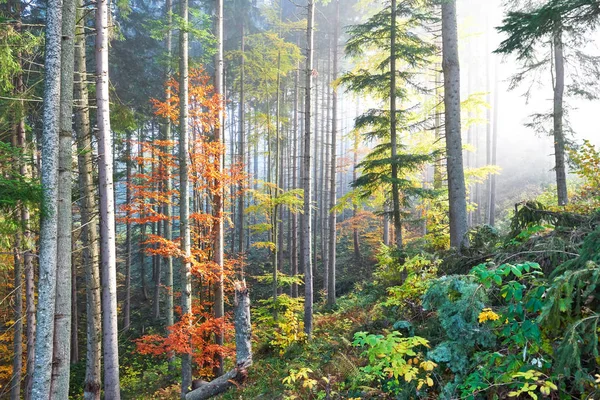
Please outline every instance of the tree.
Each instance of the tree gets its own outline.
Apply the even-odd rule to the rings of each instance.
[[[98,135],[98,165],[100,224],[100,250],[102,290],[102,309],[104,380],[104,391],[106,398],[120,400],[117,306],[115,209],[113,175],[113,158],[111,140],[109,93],[108,49],[109,31],[108,21],[109,9],[108,0],[99,0],[97,4],[96,19],[96,72],[97,76],[96,91]]]
[[[190,200],[189,193],[189,136],[188,117],[189,97],[188,22],[188,0],[180,0],[180,16],[181,20],[179,44],[180,45],[179,80],[180,101],[179,122],[180,133],[179,144],[179,156],[180,210],[180,236],[182,253],[181,272],[181,297],[182,319],[192,312],[191,283],[191,241],[189,211],[189,204]],[[182,354],[182,385],[181,398],[184,399],[192,383],[191,354]]]
[[[311,179],[311,116],[312,108],[311,101],[313,70],[313,53],[315,4],[313,0],[308,0],[307,9],[307,28],[306,32],[307,38],[305,78],[304,138],[302,165],[302,187],[304,191],[304,204],[303,213],[301,218],[300,263],[300,267],[304,273],[305,296],[304,303],[304,329],[309,338],[312,333],[313,311],[313,276],[311,251],[312,247],[311,242],[311,219],[312,212]]]
[[[336,301],[336,236],[336,211],[335,211],[337,191],[336,180],[337,164],[336,155],[337,149],[336,142],[338,131],[337,127],[338,111],[338,87],[333,87],[332,112],[331,148],[330,163],[330,170],[329,203],[328,207],[329,213],[329,242],[328,246],[329,254],[328,261],[329,265],[328,270],[329,275],[328,279],[327,298],[327,302],[329,306],[335,305]],[[335,13],[333,47],[333,81],[337,81],[338,71],[338,53],[339,31],[339,13],[340,1],[335,0]]]
[[[463,154],[461,132],[460,71],[458,51],[458,39],[456,13],[456,0],[442,1],[442,39],[444,87],[445,123],[449,205],[450,231],[450,246],[460,249],[469,246],[467,234],[468,229],[467,216],[466,191],[462,153]]]
[[[61,63],[60,116],[59,151],[58,202],[57,277],[71,276],[72,227],[72,150],[74,55],[75,27],[76,9],[75,0],[63,0]],[[52,369],[52,398],[67,398],[69,393],[70,363],[70,358],[71,341],[64,338],[70,338],[71,332],[71,308],[72,298],[71,279],[57,279],[56,296],[56,310],[54,320],[54,345]]]
[[[513,87],[532,74],[550,65],[553,81],[553,109],[551,114],[536,114],[528,125],[539,131],[550,131],[554,144],[555,168],[558,206],[565,206],[568,202],[566,156],[568,141],[567,134],[570,130],[565,120],[565,95],[573,95],[589,99],[597,98],[597,83],[600,73],[598,58],[584,54],[580,49],[570,49],[567,40],[576,45],[586,41],[585,34],[598,24],[600,13],[600,3],[590,0],[580,0],[569,2],[562,0],[551,0],[539,7],[509,12],[498,30],[508,35],[495,52],[507,54],[515,54],[524,67],[513,79]],[[552,54],[542,59],[538,56],[539,49],[549,45]],[[575,70],[569,74],[570,84],[565,85],[566,69],[570,63]],[[549,116],[552,120],[552,129],[547,129],[542,126]]]
[[[42,172],[41,176],[43,213],[41,220],[39,246],[40,250],[39,261],[38,301],[35,348],[35,363],[31,398],[41,400],[50,399],[53,352],[54,324],[55,303],[56,299],[57,248],[58,208],[57,202],[58,194],[58,142],[60,126],[60,104],[56,100],[60,98],[62,17],[61,0],[49,0],[47,5],[45,60],[43,128],[42,137]]]

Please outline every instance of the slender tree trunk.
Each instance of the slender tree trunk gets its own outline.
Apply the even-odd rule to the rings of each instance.
[[[224,282],[223,278],[224,256],[224,248],[223,189],[220,182],[214,182],[219,187],[213,198],[214,202],[214,208],[213,212],[217,221],[215,226],[214,262],[218,265],[218,277],[215,287],[215,302],[214,304],[215,318],[224,318]],[[224,66],[223,51],[223,0],[216,0],[216,33],[217,47],[215,75],[215,93],[221,97],[220,101],[219,118],[218,126],[215,132],[215,142],[219,143],[224,141],[223,128],[224,130],[224,105],[223,98],[225,94],[223,83],[223,70]],[[223,358],[220,352],[217,357],[218,367],[218,376],[223,375]],[[216,335],[216,344],[223,345],[223,330],[222,325],[219,331]],[[219,156],[217,163],[217,170],[220,175],[223,171],[223,156]]]
[[[321,223],[321,248],[323,268],[323,290],[328,291],[329,267],[330,262],[329,259],[329,199],[330,183],[331,179],[329,166],[331,165],[330,155],[330,133],[333,125],[330,125],[331,115],[331,92],[332,82],[331,78],[332,64],[331,38],[330,37],[328,52],[328,63],[327,80],[325,86],[327,86],[327,100],[323,102],[325,127],[322,128],[322,152],[321,157],[322,161],[321,166],[322,176],[321,174],[322,184],[321,188],[322,192],[322,207],[319,207]]]
[[[18,232],[15,236],[13,245],[14,261],[14,320],[13,353],[13,369],[10,382],[10,400],[20,400],[23,348],[23,279],[22,233]],[[15,126],[12,138],[12,145],[15,149],[19,147],[20,127],[23,120],[23,104],[21,101],[15,113]],[[21,172],[22,164],[26,163],[17,156],[14,164],[15,170]],[[17,77],[16,82],[16,94],[21,96],[19,81],[22,77]],[[20,22],[20,11],[17,16]],[[21,204],[21,209],[25,206]],[[17,9],[21,8],[17,5]]]
[[[77,288],[77,274],[78,276],[76,257],[76,244],[75,240],[72,240],[71,261],[71,323],[71,346],[70,363],[75,364],[79,362],[79,337],[78,333],[79,319]]]
[[[497,165],[497,151],[498,129],[499,99],[499,88],[497,72],[498,74],[498,64],[496,64],[495,73],[496,73],[494,86],[493,121],[491,151],[491,161],[492,165]],[[489,223],[491,226],[495,226],[496,204],[496,176],[495,174],[491,176],[490,198],[489,203]]]
[[[304,272],[305,295],[304,308],[304,329],[309,338],[312,334],[313,320],[313,282],[311,233],[312,229],[311,223],[312,207],[311,182],[311,119],[312,107],[311,100],[313,69],[314,16],[315,14],[315,5],[314,0],[308,0],[307,35],[307,51],[305,77],[306,81],[305,94],[305,111],[304,138],[303,161],[303,173],[302,175],[304,194],[303,212],[301,220],[302,224],[302,231],[300,247],[301,259],[301,267]]]
[[[132,255],[132,225],[127,219],[126,226],[125,251],[125,278],[124,287],[125,291],[123,305],[123,329],[126,330],[130,329],[131,319],[131,277]],[[126,203],[131,204],[133,200],[132,197],[132,159],[132,136],[130,131],[128,130],[126,140]]]
[[[58,203],[58,155],[60,124],[60,99],[62,16],[62,2],[58,0],[48,0],[46,11],[44,101],[42,139],[42,160],[41,164],[42,204],[45,212],[41,215],[39,246],[40,250],[39,259],[38,302],[35,349],[35,362],[31,398],[38,400],[50,399],[53,351],[55,301],[56,301],[57,252]]]
[[[276,91],[276,116],[275,139],[275,170],[274,174],[275,178],[275,193],[272,199],[275,204],[276,204],[279,193],[281,183],[279,174],[280,170],[280,90],[281,76],[280,72],[281,60],[281,52],[278,52]],[[271,211],[272,222],[272,239],[274,243],[274,249],[272,261],[273,263],[273,285],[272,292],[274,308],[274,318],[277,319],[278,280],[279,258],[279,254],[281,253],[279,237],[279,228],[278,215],[279,207],[275,205]]]
[[[396,0],[392,0],[391,11],[391,32],[390,55],[390,122],[391,136],[392,182],[392,197],[393,215],[394,235],[396,245],[399,249],[403,247],[402,227],[400,209],[400,202],[398,182],[397,145],[396,100],[396,82],[397,78],[396,63],[396,20],[397,4]]]
[[[240,93],[239,116],[239,137],[238,162],[244,170],[246,167],[245,128],[245,37],[244,22],[241,22],[240,26],[241,34],[241,46],[240,69]],[[244,194],[245,184],[241,181],[238,188],[238,206],[237,210],[238,214],[237,223],[239,229],[238,244],[238,253],[244,253],[245,235],[244,224],[245,192]]]
[[[292,186],[294,189],[298,188],[298,158],[299,122],[298,118],[299,98],[299,87],[300,65],[298,64],[295,72],[294,87],[294,100],[293,125],[292,176]],[[298,275],[298,214],[293,212],[291,223],[292,227],[291,260],[291,273],[294,277]],[[291,287],[291,296],[294,298],[298,297],[298,283],[293,283]]]
[[[563,122],[564,112],[563,103],[565,80],[564,55],[562,37],[562,31],[560,27],[557,27],[554,32],[553,41],[555,75],[554,98],[554,112],[553,116],[554,122],[554,131],[555,167],[557,187],[558,205],[561,206],[568,204],[568,195],[566,179],[565,150],[565,139],[563,127]]]
[[[332,110],[331,152],[330,160],[331,160],[330,182],[329,207],[329,229],[330,233],[329,240],[329,274],[327,296],[327,302],[329,306],[334,306],[336,302],[336,239],[336,230],[337,214],[335,210],[336,202],[336,183],[337,161],[336,156],[337,149],[336,145],[338,129],[337,119],[338,117],[338,87],[333,87]],[[337,81],[338,71],[338,53],[339,31],[339,0],[335,0],[335,13],[336,13],[334,25],[333,58],[333,81]]]
[[[94,189],[93,168],[93,151],[90,126],[88,90],[86,81],[87,77],[83,10],[82,9],[82,0],[78,0],[77,21],[80,21],[76,31],[75,62],[77,77],[74,83],[77,108],[75,110],[75,129],[77,134],[79,181],[81,196],[80,202],[83,246],[83,262],[85,267],[86,287],[86,312],[87,330],[86,372],[84,386],[84,400],[99,400],[101,384],[101,305],[99,263],[99,253],[96,211],[96,194]]]
[[[182,317],[191,313],[191,239],[189,213],[190,196],[189,191],[189,133],[188,116],[189,100],[188,35],[187,27],[188,21],[188,0],[181,0],[180,17],[185,28],[180,30],[180,59],[179,68],[180,80],[179,84],[180,106],[180,135],[179,146],[180,194],[180,227],[181,247],[183,254],[181,266],[181,295]],[[182,389],[181,398],[185,400],[185,394],[189,391],[192,381],[192,365],[191,354],[182,354]]]
[[[22,231],[17,234],[14,246],[14,286],[15,290],[14,305],[15,315],[13,350],[13,370],[11,378],[10,400],[19,400],[21,395],[21,388],[23,349],[23,267],[27,262],[28,242],[29,217],[26,221],[23,217],[27,209],[27,205],[21,204],[21,227]],[[13,147],[21,149],[23,155],[26,154],[25,119],[24,101],[17,102],[14,122]],[[23,98],[24,89],[22,72],[15,79],[15,97]],[[16,30],[21,32],[21,9],[20,0],[14,0],[14,16],[17,21]],[[23,177],[29,177],[27,163],[21,159],[14,165]],[[28,355],[33,352],[33,348],[28,346]],[[21,54],[17,54],[20,62]]]
[[[468,228],[467,220],[466,191],[463,164],[461,131],[460,88],[460,71],[458,51],[458,42],[456,12],[456,0],[442,2],[442,30],[443,52],[444,90],[446,144],[448,179],[450,229],[451,246],[460,249],[469,246],[467,234]]]
[[[63,278],[71,275],[72,225],[72,147],[74,54],[74,45],[76,6],[74,0],[63,0],[61,64],[60,128],[59,141],[58,211],[57,264],[57,276],[62,278],[57,280],[56,293],[56,310],[54,318],[54,342],[52,370],[52,380],[51,397],[59,399],[68,398],[69,390],[70,366],[70,340],[65,340],[71,336],[71,280]]]
[[[100,212],[100,234],[102,293],[103,331],[103,349],[104,377],[105,381],[104,392],[107,399],[116,400],[120,399],[118,345],[116,263],[115,208],[113,176],[113,155],[111,149],[109,98],[108,44],[109,35],[108,26],[109,5],[108,0],[98,0],[96,16],[96,62],[97,84],[96,93],[98,133],[98,161]]]
[[[10,392],[10,400],[20,400],[22,362],[23,352],[23,344],[22,340],[23,332],[22,313],[23,315],[22,278],[23,272],[21,252],[22,244],[21,235],[19,232],[15,238],[13,250],[14,252],[14,283],[15,287],[14,298],[14,316],[15,320],[14,327],[13,352],[13,371],[10,382],[11,391]]]
[[[173,278],[173,256],[168,256],[166,260],[166,280],[165,284],[167,292],[166,303],[166,324],[169,328],[174,325],[174,302],[173,291],[174,287]],[[167,19],[168,27],[166,43],[169,66],[172,60],[172,39],[173,7],[171,0],[167,0],[166,5]],[[165,225],[165,239],[169,242],[173,240],[172,233],[172,217],[173,209],[171,203],[171,195],[169,195],[169,201],[165,206],[165,214],[166,218]],[[167,118],[165,128],[165,139],[168,143],[165,149],[167,153],[172,154],[173,149],[170,143],[173,139],[172,134],[171,120]],[[167,177],[165,182],[166,186],[165,191],[170,194],[172,190],[172,184],[171,171],[169,167],[165,165]],[[171,73],[170,66],[166,70],[165,79],[168,80]],[[168,90],[166,96],[166,101],[169,102],[171,95]],[[173,363],[173,357],[170,355],[170,362]]]

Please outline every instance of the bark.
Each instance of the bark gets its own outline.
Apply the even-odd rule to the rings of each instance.
[[[456,12],[456,0],[442,2],[442,30],[443,52],[444,90],[446,144],[448,179],[449,205],[450,233],[451,246],[460,250],[469,246],[467,234],[468,229],[467,220],[466,192],[463,163],[461,131],[460,98],[460,71],[458,51],[458,42]]]
[[[131,276],[132,254],[132,226],[128,219],[126,225],[125,250],[125,274],[123,308],[123,329],[127,331],[130,327],[131,321]],[[132,183],[132,136],[130,131],[127,132],[126,145],[126,203],[131,205],[132,199],[132,191],[131,187]]]
[[[79,362],[79,336],[78,334],[79,318],[77,291],[77,275],[78,273],[77,268],[75,247],[77,243],[73,239],[71,252],[72,256],[71,265],[71,337],[71,350],[70,363],[75,364]]]
[[[41,168],[42,202],[43,212],[41,216],[39,245],[40,251],[39,260],[38,303],[35,348],[35,362],[31,397],[36,400],[50,399],[53,350],[55,302],[56,298],[57,234],[58,160],[58,143],[60,127],[60,104],[57,100],[60,96],[62,2],[58,0],[48,0],[46,14],[44,104],[43,115]]]
[[[215,293],[214,308],[215,318],[224,318],[224,282],[223,278],[224,256],[224,224],[223,213],[224,209],[223,200],[223,188],[220,188],[214,196],[213,201],[213,211],[217,221],[215,227],[214,261],[218,266],[218,278],[215,284]],[[224,141],[224,137],[223,133],[224,127],[224,98],[225,93],[223,83],[224,74],[223,33],[223,0],[216,0],[216,30],[217,52],[215,62],[216,66],[215,71],[215,93],[221,97],[220,101],[219,118],[218,126],[215,130],[215,142],[220,142]],[[220,352],[217,357],[218,366],[216,371],[218,376],[223,375],[223,359]],[[216,335],[216,344],[223,345],[224,333],[222,327]],[[223,156],[219,156],[217,163],[217,171],[219,175],[223,173]],[[215,185],[221,185],[220,182],[215,181]]]
[[[305,77],[306,81],[305,92],[305,108],[303,162],[303,172],[302,176],[304,195],[302,222],[302,230],[300,247],[301,259],[301,267],[304,273],[305,296],[304,307],[304,329],[309,338],[312,334],[313,320],[313,277],[311,251],[312,251],[311,240],[311,232],[312,228],[311,223],[312,207],[311,184],[311,116],[312,107],[311,100],[313,69],[314,16],[315,14],[315,7],[314,0],[308,0],[307,35],[307,51]]]
[[[167,292],[166,303],[166,324],[168,328],[174,324],[174,308],[173,285],[173,257],[168,256],[166,260],[166,269],[165,284]],[[166,42],[168,60],[171,61],[172,55],[172,16],[173,8],[171,0],[167,0],[166,5],[167,18],[168,28]],[[165,205],[165,213],[166,219],[164,227],[165,235],[165,240],[172,241],[172,216],[173,210],[170,202]],[[167,119],[165,127],[165,139],[168,143],[173,139],[172,134],[172,128],[170,119]],[[167,170],[166,186],[165,188],[167,193],[172,192],[172,184],[171,171]],[[173,152],[172,145],[168,144],[166,150],[170,154]],[[168,79],[171,72],[168,67],[164,78]],[[170,92],[167,92],[166,101],[169,102],[170,98]],[[172,356],[169,361],[173,361]]]
[[[108,25],[109,5],[108,0],[99,0],[97,4],[96,21],[96,63],[97,85],[96,92],[98,135],[98,157],[100,216],[100,239],[101,259],[103,331],[104,391],[106,399],[116,400],[120,399],[118,347],[116,263],[115,224],[115,207],[113,181],[113,156],[111,147],[109,97],[108,43],[109,37]]]
[[[564,112],[563,103],[565,83],[564,50],[563,52],[562,32],[561,28],[556,28],[553,37],[554,63],[555,74],[554,97],[554,111],[553,115],[554,123],[554,130],[555,168],[557,187],[558,206],[563,206],[568,204],[568,195],[566,177],[565,152],[565,139],[563,125]]]
[[[236,367],[225,374],[208,383],[203,384],[198,388],[188,393],[185,398],[187,400],[201,400],[210,398],[222,393],[234,386],[238,386],[246,380],[247,374],[247,370],[252,364],[251,329],[250,300],[248,290],[244,282],[236,282],[235,287],[234,322],[235,328],[236,350]]]
[[[327,303],[330,307],[335,305],[336,301],[336,294],[335,290],[336,284],[336,230],[337,214],[335,210],[336,202],[336,170],[337,164],[336,155],[337,149],[336,144],[338,128],[337,126],[338,110],[338,90],[335,86],[333,89],[332,108],[332,129],[331,133],[330,178],[329,211],[329,242],[328,246],[329,250],[329,274],[327,296]],[[339,0],[336,0],[335,6],[336,10],[333,48],[333,81],[337,81],[338,69],[338,52],[339,30],[339,9],[340,7]]]
[[[280,267],[279,262],[279,254],[282,252],[280,248],[281,244],[279,234],[280,227],[278,215],[279,207],[275,204],[271,211],[272,213],[272,226],[273,233],[272,238],[275,250],[273,253],[273,285],[272,289],[274,318],[277,319],[278,279],[278,271]],[[280,152],[280,90],[281,75],[280,73],[281,55],[279,51],[278,56],[276,90],[276,104],[275,151],[275,194],[273,202],[276,203],[279,192],[281,182],[280,179],[280,161],[281,157]]]
[[[16,234],[13,250],[14,252],[14,286],[15,290],[14,295],[14,316],[15,320],[14,327],[13,352],[13,371],[10,382],[10,400],[20,400],[23,347],[22,337],[23,335],[23,320],[22,315],[23,311],[22,280],[23,271],[21,251],[22,246],[21,233]]]
[[[61,68],[60,118],[59,151],[58,202],[57,272],[58,277],[56,287],[56,311],[54,317],[54,342],[52,372],[51,397],[59,399],[68,398],[69,390],[70,366],[70,340],[65,339],[71,337],[71,280],[64,278],[71,275],[72,225],[72,135],[74,56],[74,45],[76,6],[74,0],[63,0]]]
[[[180,83],[180,135],[179,146],[180,194],[180,227],[181,247],[183,254],[181,266],[181,298],[182,316],[191,313],[191,239],[189,215],[190,211],[189,206],[190,201],[189,188],[189,160],[188,156],[189,146],[189,132],[188,117],[189,100],[188,33],[186,29],[180,29],[180,61],[179,65]],[[183,400],[191,385],[192,376],[191,365],[191,354],[182,354],[182,390],[181,397]],[[181,0],[180,7],[180,14],[181,22],[185,28],[188,23],[188,0]]]
[[[391,31],[390,54],[390,102],[391,156],[392,164],[391,168],[392,178],[392,215],[394,230],[395,243],[399,249],[403,247],[402,226],[400,211],[400,197],[398,183],[398,166],[396,161],[397,155],[397,137],[396,114],[396,83],[397,79],[396,64],[396,14],[397,10],[396,5],[396,0],[392,0],[391,11]]]
[[[494,88],[493,123],[492,133],[491,154],[491,165],[497,165],[497,151],[498,129],[499,100],[498,78],[496,75],[495,80]],[[493,174],[491,177],[489,205],[489,223],[491,226],[495,226],[496,206],[496,179],[497,175]],[[496,74],[498,69],[496,66]]]
[[[242,168],[245,168],[246,160],[245,135],[245,54],[245,40],[244,23],[242,22],[240,27],[241,31],[241,46],[240,69],[240,93],[239,116],[239,137],[238,162]],[[240,182],[238,189],[238,209],[237,207],[238,217],[237,224],[239,228],[238,245],[238,252],[243,254],[244,250],[245,239],[244,220],[244,213],[245,203],[244,182]]]
[[[298,144],[299,136],[298,132],[299,126],[298,114],[299,102],[298,96],[299,90],[299,71],[300,67],[299,64],[295,73],[294,86],[294,100],[293,123],[292,164],[292,186],[295,190],[298,186]],[[291,249],[291,273],[294,277],[298,275],[298,213],[293,213],[291,217],[291,228],[292,232]],[[298,283],[293,283],[291,287],[291,296],[295,298],[298,297]]]
[[[77,27],[75,52],[76,50],[75,65],[77,76],[75,83],[75,98],[78,106],[75,110],[75,128],[77,135],[78,168],[79,172],[79,186],[81,194],[80,207],[82,230],[83,252],[83,262],[85,269],[86,291],[87,338],[86,343],[86,370],[84,386],[84,400],[100,400],[101,376],[101,312],[98,233],[97,228],[96,207],[93,171],[93,151],[90,126],[88,88],[86,82],[87,76],[82,4],[83,0],[78,0],[78,9],[77,20],[82,22]]]

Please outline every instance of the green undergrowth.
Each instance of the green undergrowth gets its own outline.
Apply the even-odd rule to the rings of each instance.
[[[256,332],[255,361],[245,385],[222,396],[226,399],[278,399],[373,398],[406,399],[429,398],[454,399],[552,398],[559,399],[597,398],[600,394],[599,318],[600,314],[600,218],[597,212],[583,213],[551,211],[539,203],[530,202],[517,209],[509,232],[503,235],[487,225],[470,232],[472,246],[468,251],[439,253],[419,244],[419,248],[409,246],[402,252],[382,245],[377,258],[378,265],[370,283],[358,284],[348,295],[341,297],[333,311],[321,304],[315,317],[313,337],[309,340],[303,333],[301,301],[283,296],[278,307],[278,321],[272,318],[273,305],[261,304],[255,313]]]

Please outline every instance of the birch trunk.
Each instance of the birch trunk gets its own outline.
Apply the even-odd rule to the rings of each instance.
[[[181,0],[180,7],[180,16],[184,29],[180,29],[180,61],[179,65],[180,83],[180,137],[179,144],[180,194],[180,227],[181,247],[183,254],[181,266],[181,304],[183,317],[191,312],[191,240],[189,214],[190,197],[189,192],[189,161],[188,157],[189,145],[189,127],[188,123],[189,101],[188,33],[186,28],[188,23],[188,0]],[[182,390],[181,397],[183,400],[191,385],[192,378],[191,363],[191,354],[182,354]]]
[[[213,211],[217,221],[215,227],[214,261],[218,266],[218,279],[215,285],[215,306],[214,310],[216,318],[224,318],[224,282],[223,278],[224,256],[224,249],[223,188],[221,187],[214,196],[214,209]],[[224,141],[224,105],[223,98],[225,94],[223,83],[224,73],[223,44],[224,39],[223,32],[223,0],[216,0],[216,33],[217,47],[215,75],[215,93],[220,96],[219,122],[214,138],[217,143]],[[218,376],[223,375],[223,360],[222,355],[220,352],[217,357],[218,367]],[[222,326],[216,336],[216,344],[223,345],[224,335]],[[219,175],[223,173],[223,156],[219,156],[217,163],[217,171]],[[221,186],[221,182],[215,182],[216,185]]]

